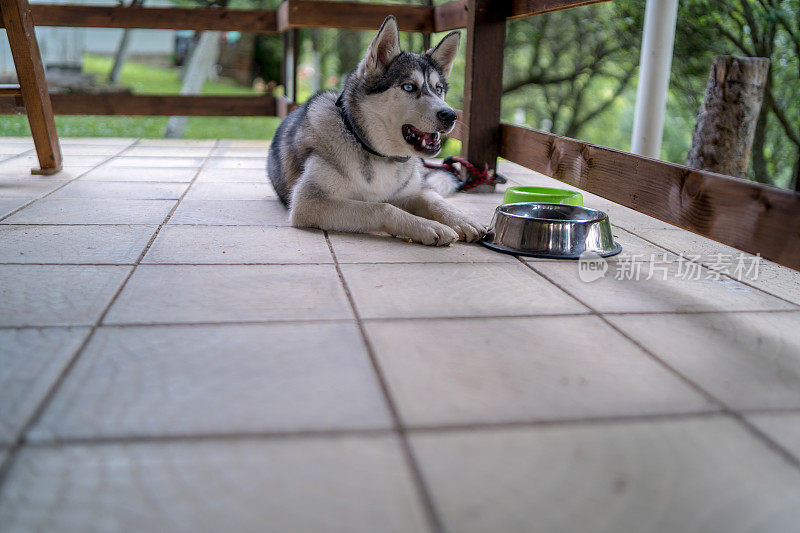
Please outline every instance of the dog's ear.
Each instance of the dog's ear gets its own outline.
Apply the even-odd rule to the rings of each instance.
[[[396,19],[393,15],[389,15],[384,21],[369,47],[362,63],[367,73],[375,71],[383,72],[395,57],[401,53],[397,23]]]
[[[440,67],[445,78],[449,77],[451,70],[459,48],[461,35],[459,31],[452,31],[445,36],[436,46],[426,52]]]

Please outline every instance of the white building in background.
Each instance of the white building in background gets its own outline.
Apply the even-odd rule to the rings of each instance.
[[[113,28],[83,28],[37,27],[36,33],[44,65],[81,69],[83,54],[88,53],[104,55],[114,55],[124,30]],[[172,55],[174,48],[175,30],[158,30],[138,29],[132,30],[129,56],[146,55]],[[0,30],[0,80],[16,76],[7,38],[4,30]],[[111,0],[30,0],[31,3],[99,5],[113,6],[118,4]],[[145,0],[145,7],[168,7],[174,5],[167,0]]]

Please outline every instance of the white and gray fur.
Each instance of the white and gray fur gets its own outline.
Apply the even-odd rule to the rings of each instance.
[[[484,235],[485,227],[457,210],[442,198],[432,187],[446,193],[454,192],[452,177],[445,173],[424,177],[420,154],[402,137],[403,124],[409,124],[423,132],[449,133],[455,122],[455,113],[444,101],[446,82],[458,49],[461,34],[452,31],[434,48],[421,55],[400,50],[396,20],[390,15],[384,22],[359,65],[347,78],[341,95],[331,92],[320,92],[286,117],[276,132],[269,151],[268,174],[279,197],[290,210],[290,220],[294,226],[353,232],[384,232],[430,245],[445,245],[457,240],[476,241]],[[402,89],[410,82],[418,89],[412,93]],[[345,126],[346,117],[353,127]],[[438,95],[436,86],[444,89]]]

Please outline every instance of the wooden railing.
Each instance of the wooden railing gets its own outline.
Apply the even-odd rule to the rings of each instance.
[[[52,106],[56,114],[283,116],[294,107],[298,50],[297,28],[376,29],[389,13],[396,15],[400,30],[427,33],[466,28],[466,77],[464,87],[464,108],[454,135],[462,141],[462,155],[473,162],[494,167],[499,156],[667,222],[796,269],[800,269],[800,194],[790,191],[676,165],[500,122],[500,108],[505,27],[506,20],[592,4],[605,0],[457,0],[438,6],[392,5],[300,0],[287,0],[276,10],[250,10],[113,7],[38,4],[29,7],[35,24],[43,26],[145,28],[235,31],[255,33],[280,33],[283,37],[282,79],[288,97],[276,98],[269,95],[236,97],[52,94]],[[0,113],[21,112],[24,103],[19,93],[0,91]]]

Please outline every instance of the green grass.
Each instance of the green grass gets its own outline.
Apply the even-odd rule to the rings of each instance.
[[[56,116],[56,124],[59,135],[65,137],[141,137],[158,138],[163,136],[168,117],[108,116],[93,116]],[[240,139],[268,139],[272,137],[280,121],[275,117],[190,117],[183,137],[189,139],[235,138]],[[131,88],[136,94],[178,94],[181,87],[178,69],[152,66],[128,61],[122,69],[121,84]],[[221,79],[205,83],[201,94],[216,95],[242,95],[255,94],[250,88],[237,86],[231,79]],[[30,132],[26,116],[3,116],[0,120],[0,136],[29,136]],[[105,80],[112,65],[112,58],[86,54],[84,58],[84,72],[96,75],[99,82]]]

